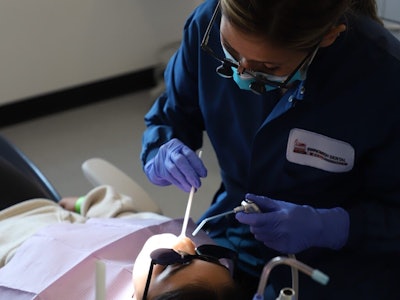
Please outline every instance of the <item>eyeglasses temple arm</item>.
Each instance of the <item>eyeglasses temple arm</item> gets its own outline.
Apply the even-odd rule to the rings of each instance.
[[[143,294],[142,300],[146,300],[149,289],[151,279],[152,271],[153,273],[154,262],[152,261],[150,266],[146,282],[145,288]]]
[[[204,47],[208,48],[207,46],[211,29],[214,23],[220,7],[220,1],[218,1],[218,3],[214,11],[211,19],[206,29],[206,31],[203,37],[201,44],[201,48],[204,49]]]

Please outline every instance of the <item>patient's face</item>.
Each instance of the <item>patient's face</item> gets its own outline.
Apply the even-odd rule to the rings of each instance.
[[[149,299],[157,295],[170,291],[178,289],[184,286],[188,283],[201,282],[202,286],[217,287],[227,284],[232,284],[232,280],[228,270],[220,265],[196,259],[189,264],[182,265],[178,264],[166,266],[158,265],[154,265],[148,296]],[[170,248],[192,254],[195,254],[195,245],[186,239],[177,242],[177,237],[172,234],[159,234],[148,239],[137,258],[133,270],[133,282],[135,291],[134,300],[141,300],[142,298],[151,261],[150,254],[153,250],[160,248]]]

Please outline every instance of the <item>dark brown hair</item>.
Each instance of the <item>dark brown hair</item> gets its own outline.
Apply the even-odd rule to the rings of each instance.
[[[218,289],[211,289],[208,285],[193,284],[189,284],[179,289],[167,292],[163,294],[155,296],[150,300],[206,300],[243,300],[241,291],[238,286],[232,283],[233,284],[220,286]]]
[[[346,13],[362,14],[367,15],[375,20],[379,21],[377,13],[375,0],[269,0],[221,0],[222,13],[235,27],[247,33],[263,36],[270,41],[282,46],[293,49],[302,50],[312,49],[331,28],[342,20]]]

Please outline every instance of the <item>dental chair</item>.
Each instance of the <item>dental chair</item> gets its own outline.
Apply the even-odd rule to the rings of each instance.
[[[92,158],[85,161],[82,165],[82,169],[83,173],[87,179],[94,187],[106,184],[114,187],[119,193],[129,196],[134,200],[136,209],[141,212],[152,212],[162,214],[160,207],[152,200],[145,190],[136,183],[133,179],[109,162],[101,158]]]
[[[45,198],[58,202],[61,198],[59,194],[50,182],[28,157],[14,145],[5,138],[0,135],[0,194],[1,198],[0,205],[0,210],[19,202],[30,199],[37,198]],[[82,163],[82,170],[84,175],[89,182],[95,187],[101,185],[108,185],[112,186],[119,192],[132,198],[138,211],[145,212],[152,212],[162,214],[160,207],[152,200],[145,190],[140,187],[133,179],[109,162],[101,158],[91,158]],[[290,266],[292,274],[292,287],[287,287],[281,290],[277,300],[297,300],[299,292],[298,281],[298,271],[303,272],[319,283],[325,285],[329,281],[329,277],[320,271],[312,268],[296,260],[294,255],[289,257],[277,257],[269,261],[264,268],[259,283],[257,291],[252,300],[264,300],[264,291],[270,274],[273,268],[282,264]]]
[[[60,196],[59,194],[50,182],[28,157],[23,153],[14,145],[5,138],[0,135],[0,198],[0,210],[22,201],[34,198],[44,198],[56,201],[60,200]]]
[[[55,188],[51,183],[35,164],[18,148],[5,138],[0,135],[0,195],[1,199],[0,204],[0,210],[25,200],[36,198],[43,198],[52,200],[57,202],[62,198]],[[138,211],[145,211],[157,213],[162,213],[160,208],[150,197],[145,190],[138,185],[133,179],[109,162],[100,158],[90,158],[82,164],[82,170],[85,176],[94,187],[101,185],[112,185],[118,192],[132,197],[135,202],[135,206]]]

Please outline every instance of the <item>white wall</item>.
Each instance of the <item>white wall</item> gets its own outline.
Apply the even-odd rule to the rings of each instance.
[[[379,15],[383,18],[385,26],[391,31],[394,36],[400,40],[400,1],[398,0],[377,0],[377,5],[379,13]]]
[[[398,0],[377,0],[378,9],[382,17],[393,21],[400,22],[400,1]]]
[[[153,65],[159,49],[169,43],[180,39],[184,22],[192,9],[202,1],[197,0],[30,0],[6,0],[0,2],[0,105],[18,100],[51,92],[142,69]]]

